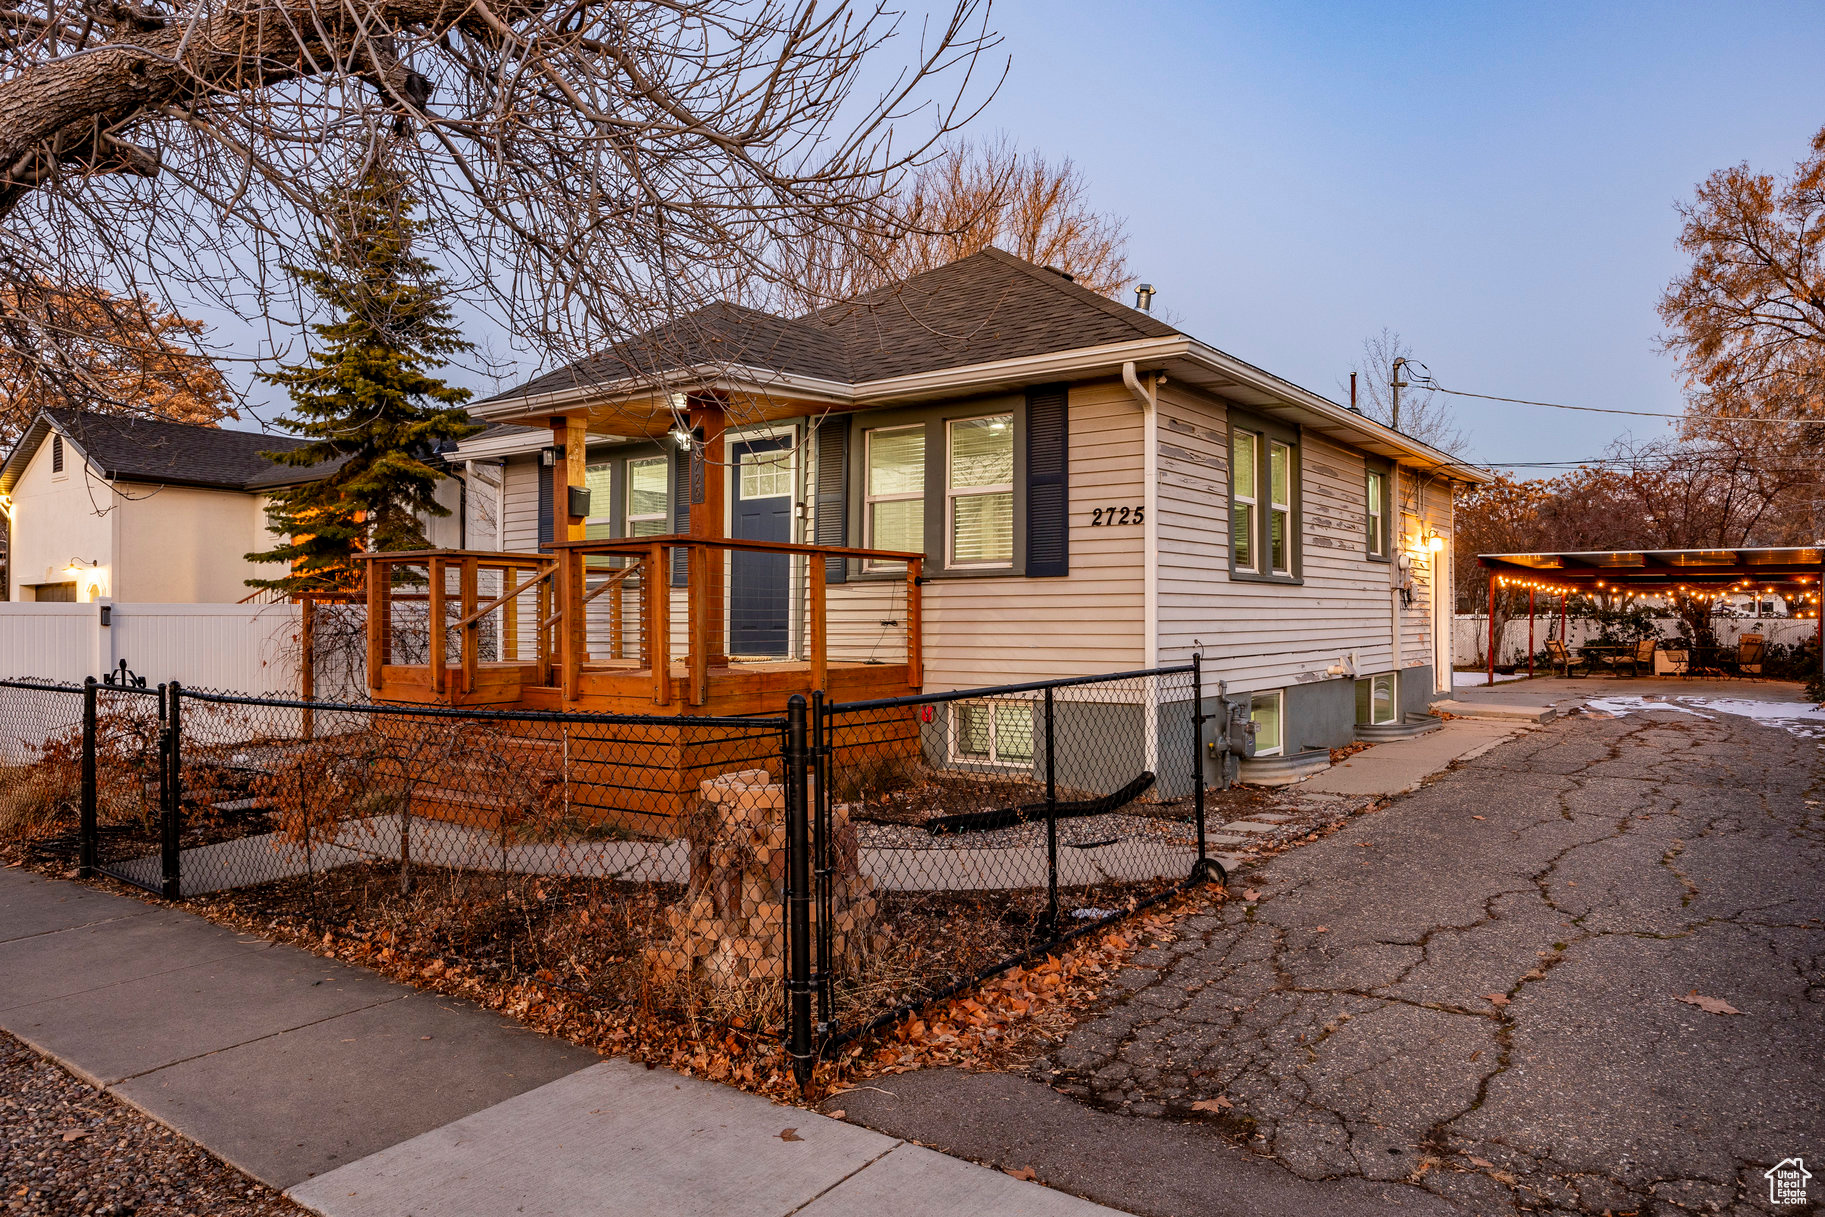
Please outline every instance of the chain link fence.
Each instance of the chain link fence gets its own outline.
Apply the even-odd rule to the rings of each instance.
[[[711,1035],[730,1028],[784,1040],[802,1083],[818,1056],[907,1012],[1221,871],[1203,852],[1202,673],[1191,667],[846,704],[794,697],[783,718],[558,714],[281,700],[195,690],[0,681],[1,836],[41,858],[61,857],[171,898],[227,900],[244,919],[351,937],[495,983],[552,985],[597,1008]]]

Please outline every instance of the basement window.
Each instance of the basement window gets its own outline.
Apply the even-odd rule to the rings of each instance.
[[[1283,750],[1283,713],[1284,693],[1279,691],[1253,694],[1250,715],[1256,730],[1256,756],[1279,756]]]
[[[952,709],[952,759],[958,761],[1007,766],[1029,767],[1034,761],[1033,707],[1027,702],[954,702]]]
[[[1355,681],[1356,707],[1356,721],[1360,724],[1392,724],[1398,720],[1398,703],[1396,697],[1396,674],[1391,671]]]

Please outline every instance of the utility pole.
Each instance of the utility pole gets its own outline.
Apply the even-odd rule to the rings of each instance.
[[[1397,357],[1392,361],[1390,386],[1391,390],[1391,427],[1398,431],[1400,427],[1400,390],[1408,385],[1401,378],[1402,370],[1409,361],[1404,357]]]

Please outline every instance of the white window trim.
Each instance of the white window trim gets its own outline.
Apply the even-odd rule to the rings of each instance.
[[[1003,705],[1019,705],[1025,707],[1030,716],[1032,712],[1030,703],[1022,701],[966,700],[952,702],[948,726],[948,751],[950,761],[955,764],[1021,771],[1029,771],[1038,756],[1038,739],[1036,733],[1030,741],[1032,756],[1025,760],[1001,760],[999,752],[998,728],[999,710]],[[982,706],[989,709],[989,755],[985,757],[963,752],[960,747],[963,730],[961,720],[964,707]]]
[[[873,506],[878,503],[916,501],[920,503],[922,512],[926,496],[926,472],[922,467],[918,476],[919,489],[914,492],[877,495],[872,492],[872,449],[876,434],[918,431],[924,437],[925,423],[868,428],[864,432],[862,472],[864,543],[865,548],[875,548]],[[870,558],[864,562],[864,571],[890,571],[903,569],[904,563],[878,560]],[[925,538],[925,544],[929,549],[929,538]]]
[[[1293,531],[1294,525],[1291,496],[1295,494],[1296,475],[1293,446],[1271,438],[1268,442],[1267,472],[1269,513],[1266,533],[1270,574],[1291,576],[1293,572],[1295,539]],[[1286,455],[1286,476],[1288,501],[1283,503],[1274,498],[1273,477],[1275,451],[1284,451]],[[1286,566],[1275,565],[1273,551],[1273,528],[1275,516],[1285,516],[1285,526],[1283,531]]]
[[[1366,514],[1369,526],[1369,556],[1386,559],[1389,555],[1389,541],[1387,512],[1388,478],[1384,471],[1370,468],[1366,472],[1365,493],[1367,497],[1368,488],[1379,485],[1379,506],[1372,501],[1366,502]]]
[[[959,489],[952,485],[955,428],[958,424],[1002,418],[1007,420],[1011,456],[1013,449],[1014,415],[1010,412],[987,414],[945,420],[946,449],[944,470],[945,518],[944,524],[946,568],[974,570],[1011,570],[1014,566],[1012,536],[1008,560],[1002,561],[985,561],[965,562],[957,560],[953,551],[954,533],[954,511],[956,499],[966,497],[981,497],[1006,494],[1012,503],[1014,482],[985,486],[975,486]]]
[[[638,464],[658,462],[667,476],[666,498],[670,498],[669,475],[670,458],[665,455],[627,458],[623,463],[622,477],[626,480],[623,491],[624,507],[624,535],[630,539],[636,536],[634,529],[636,523],[660,521],[659,536],[668,532],[670,515],[668,501],[666,508],[656,513],[636,513],[632,510],[634,487],[633,467]]]
[[[1236,509],[1244,507],[1248,508],[1248,526],[1245,533],[1248,539],[1248,561],[1244,562],[1234,554],[1234,570],[1257,575],[1262,570],[1257,558],[1260,546],[1259,525],[1259,466],[1261,435],[1241,427],[1232,431],[1230,450],[1232,507],[1230,525],[1230,545],[1234,546]],[[1250,479],[1256,491],[1251,495],[1243,495],[1236,487],[1234,472],[1236,439],[1246,437],[1250,445]]]
[[[1279,743],[1268,749],[1257,749],[1256,757],[1269,757],[1282,755],[1285,750],[1287,728],[1285,718],[1285,699],[1283,690],[1268,691],[1251,695],[1250,715],[1252,720],[1254,710],[1263,703],[1271,701],[1275,704],[1280,738]]]

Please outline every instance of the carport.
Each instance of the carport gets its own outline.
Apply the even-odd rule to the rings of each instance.
[[[1720,598],[1735,594],[1779,594],[1803,607],[1797,615],[1814,617],[1825,669],[1825,616],[1821,616],[1821,580],[1825,575],[1825,547],[1762,547],[1758,548],[1547,552],[1478,555],[1479,564],[1489,572],[1489,616],[1488,681],[1495,683],[1495,598],[1499,588],[1527,589],[1529,629],[1528,666],[1532,676],[1537,596],[1557,598],[1563,640],[1568,604],[1574,596],[1628,598],[1645,595],[1671,596],[1713,593]]]

